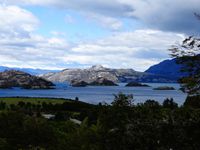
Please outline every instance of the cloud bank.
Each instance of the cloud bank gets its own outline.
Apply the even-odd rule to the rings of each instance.
[[[176,42],[183,40],[186,34],[199,33],[199,22],[193,15],[193,11],[198,13],[199,9],[198,0],[192,0],[188,1],[184,0],[178,0],[174,1],[170,0],[115,0],[99,0],[95,1],[89,0],[79,0],[75,1],[69,0],[45,0],[41,1],[37,0],[10,0],[4,1],[0,0],[1,4],[0,9],[0,65],[11,66],[36,68],[55,69],[63,69],[69,67],[87,66],[97,64],[102,64],[109,67],[122,68],[133,68],[140,71],[143,71],[151,65],[155,64],[169,57],[167,49]],[[41,21],[32,13],[24,8],[29,5],[58,8],[78,12],[84,16],[96,22],[105,28],[107,28],[112,31],[111,34],[99,39],[92,40],[87,42],[83,41],[72,43],[65,38],[65,36],[59,36],[64,34],[53,30],[48,38],[35,32],[40,27]],[[141,29],[126,31],[120,30],[123,26],[123,19],[137,20],[145,24],[145,28]],[[70,15],[66,18],[68,22],[74,22]]]
[[[164,32],[157,30],[138,30],[130,32],[116,32],[112,35],[101,39],[88,42],[71,43],[62,38],[51,36],[53,37],[46,38],[33,32],[37,27],[39,23],[38,19],[31,13],[19,7],[13,6],[0,6],[0,21],[9,17],[10,19],[0,24],[1,31],[0,34],[0,56],[1,64],[9,66],[16,66],[37,68],[56,69],[62,69],[74,64],[82,66],[87,66],[93,64],[98,64],[100,63],[106,66],[113,67],[135,68],[137,70],[143,70],[147,68],[147,66],[154,64],[167,57],[168,57],[168,53],[166,49],[176,41],[183,39],[184,35],[170,32]]]
[[[36,0],[9,0],[5,1],[7,4],[30,5],[52,6],[53,7],[77,11],[88,15],[89,16],[103,16],[105,19],[98,20],[105,23],[108,18],[120,22],[120,18],[125,18],[138,19],[148,26],[147,27],[154,29],[161,30],[191,34],[195,34],[200,32],[199,24],[200,25],[199,21],[195,18],[194,13],[200,13],[200,4],[199,0],[151,0],[99,0],[93,1],[95,0],[75,0],[77,1],[71,0]],[[112,21],[107,21],[107,25],[112,25]]]

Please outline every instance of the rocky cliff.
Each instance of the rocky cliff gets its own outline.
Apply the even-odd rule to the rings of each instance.
[[[0,88],[5,88],[20,87],[26,89],[46,89],[53,88],[51,87],[55,85],[53,83],[44,79],[40,77],[33,76],[27,73],[21,71],[11,70],[9,71],[5,71],[0,73]]]
[[[119,86],[117,84],[112,81],[109,80],[105,78],[97,78],[97,79],[89,83],[85,82],[86,81],[75,80],[71,81],[70,85],[74,87],[78,87],[93,86]]]

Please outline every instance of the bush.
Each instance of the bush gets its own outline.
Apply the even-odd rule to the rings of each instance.
[[[164,100],[163,105],[164,108],[174,109],[178,108],[178,104],[174,102],[174,101],[171,97],[171,99],[166,98],[168,99]]]
[[[200,108],[200,95],[196,95],[198,96],[188,96],[185,102],[184,101],[184,106],[186,106],[194,108]]]

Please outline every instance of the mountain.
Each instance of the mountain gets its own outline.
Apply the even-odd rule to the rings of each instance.
[[[8,71],[5,71],[0,73],[0,88],[5,88],[20,87],[26,89],[48,89],[53,88],[51,87],[55,85],[53,83],[42,78],[35,76],[29,74],[21,71],[12,70]]]
[[[50,81],[55,82],[71,82],[74,80],[80,80],[85,82],[90,83],[98,79],[99,78],[104,78],[113,82],[128,82],[132,81],[141,82],[174,82],[176,81],[172,79],[165,76],[152,74],[153,73],[139,72],[132,69],[118,69],[106,68],[100,65],[96,66],[93,66],[89,68],[85,69],[66,69],[62,71],[55,73],[48,73],[40,76]]]
[[[2,72],[6,70],[10,70],[9,69],[8,67],[0,66],[0,72]]]
[[[150,68],[145,71],[147,73],[149,73],[163,76],[167,76],[174,79],[178,79],[186,74],[182,72],[181,71],[181,67],[182,67],[181,65],[176,63],[176,59],[170,59],[172,60],[167,60],[160,62],[160,63],[150,67]]]
[[[51,72],[57,72],[61,70],[47,70],[39,69],[25,68],[13,68],[2,66],[0,66],[0,72],[3,72],[7,70],[15,70],[24,72],[28,73],[32,75],[36,75],[45,74]]]

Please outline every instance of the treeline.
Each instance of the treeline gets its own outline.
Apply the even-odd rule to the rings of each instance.
[[[0,101],[0,111],[7,110],[7,111],[11,111],[20,112],[26,115],[39,117],[43,114],[53,114],[55,115],[57,119],[65,118],[74,117],[81,120],[88,116],[88,112],[90,112],[93,110],[99,110],[95,108],[98,107],[98,106],[82,102],[78,101],[70,101],[66,100],[66,102],[53,104],[50,99],[49,102],[41,102],[35,103],[20,101],[15,104],[8,104],[5,102],[4,101]]]
[[[199,149],[200,145],[200,107],[196,107],[200,97],[187,99],[183,106],[179,106],[171,99],[167,99],[161,104],[153,100],[148,100],[145,102],[140,104],[134,105],[132,96],[119,93],[115,98],[111,105],[104,104],[94,105],[83,103],[78,101],[70,102],[65,102],[61,104],[56,104],[46,103],[36,104],[21,102],[9,105],[3,102],[0,103],[0,107],[1,111],[0,116],[0,149],[7,150],[25,150],[29,149],[54,150],[152,150],[167,150],[171,149],[190,150]],[[46,113],[54,114],[56,118],[50,119],[45,119],[41,114]],[[70,118],[75,118],[83,122],[81,124],[77,124],[71,121]]]

